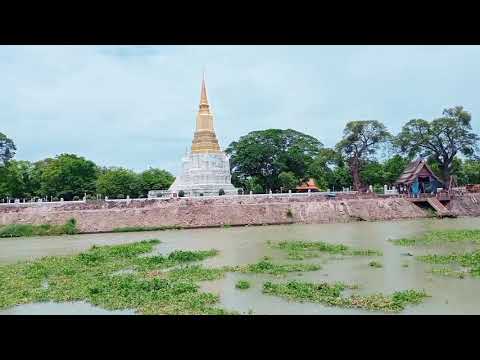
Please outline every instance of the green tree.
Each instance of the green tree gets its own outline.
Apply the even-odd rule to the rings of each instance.
[[[412,157],[418,154],[424,157],[430,157],[438,163],[442,178],[447,184],[452,173],[452,167],[456,154],[462,154],[468,157],[473,155],[478,148],[478,143],[479,137],[472,132],[471,123],[471,114],[463,109],[460,105],[456,107],[445,109],[442,114],[443,116],[430,122],[422,119],[413,119],[406,123],[397,137],[395,142],[401,151]]]
[[[334,173],[339,165],[340,167],[343,161],[340,154],[334,150],[327,148],[322,148],[318,154],[311,163],[308,169],[308,176],[313,178],[320,189],[325,190],[328,188],[332,189],[335,188],[336,182]],[[337,186],[337,189],[341,188]]]
[[[386,178],[383,164],[377,161],[368,161],[363,164],[360,174],[362,180],[366,185],[379,186],[383,186],[386,182],[385,178]]]
[[[399,177],[403,172],[409,163],[409,159],[396,154],[392,157],[386,160],[384,164],[384,184],[392,185]]]
[[[146,196],[150,190],[163,190],[168,189],[175,179],[175,178],[172,174],[165,170],[153,168],[144,171],[140,174],[141,182],[141,191],[142,195]]]
[[[474,184],[480,184],[480,160],[472,159],[468,159],[463,162],[461,170],[462,175],[460,180],[459,178],[459,185]]]
[[[103,196],[107,196],[110,198],[116,198],[120,195],[129,196],[132,198],[138,197],[142,190],[142,181],[141,176],[130,170],[119,167],[111,167],[113,168],[103,169],[97,181],[97,192]]]
[[[321,142],[313,137],[294,130],[268,129],[269,130],[254,131],[242,137],[237,141],[231,143],[226,150],[226,153],[230,155],[230,161],[232,172],[232,181],[235,186],[247,188],[246,183],[248,179],[254,177],[258,185],[265,189],[277,189],[280,187],[278,175],[282,172],[292,172],[298,179],[304,179],[310,164],[323,146]]]
[[[0,133],[0,166],[5,166],[7,162],[13,158],[15,154],[16,148],[14,142],[5,135],[2,133]]]
[[[53,196],[59,198],[63,198],[66,200],[72,200],[74,196],[83,197],[85,192],[90,193],[95,192],[95,184],[98,174],[98,169],[95,163],[84,158],[73,154],[62,154],[52,159],[46,159],[36,164],[35,176],[39,176],[40,187],[39,196]]]
[[[33,179],[33,175],[34,165],[27,161],[20,161],[10,160],[5,167],[0,167],[0,197],[3,198],[7,197],[14,198],[31,198],[37,191],[36,187],[38,186]]]
[[[283,191],[294,190],[298,184],[299,183],[299,179],[297,178],[293,172],[289,171],[287,172],[281,172],[278,177],[279,184]]]
[[[374,120],[367,120],[363,121],[353,121],[346,124],[342,140],[336,146],[337,151],[341,153],[347,160],[352,175],[354,190],[363,190],[363,183],[360,174],[361,168],[363,163],[374,155],[381,145],[385,144],[390,140],[391,136],[384,125],[378,121]]]

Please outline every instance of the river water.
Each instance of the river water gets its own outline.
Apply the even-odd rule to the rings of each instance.
[[[238,265],[258,262],[263,256],[271,256],[275,262],[289,263],[284,252],[269,247],[266,241],[294,240],[323,241],[383,251],[383,257],[347,257],[339,260],[329,255],[303,261],[313,263],[319,263],[322,267],[320,271],[288,274],[285,278],[267,275],[228,273],[224,279],[202,283],[202,290],[219,293],[221,301],[219,305],[229,310],[235,310],[241,313],[268,314],[379,314],[375,312],[329,307],[318,304],[292,302],[276,297],[262,294],[262,285],[265,280],[281,281],[296,279],[303,281],[339,281],[360,285],[360,293],[390,293],[398,290],[423,289],[431,296],[420,304],[407,307],[401,314],[480,314],[480,279],[467,276],[463,279],[445,277],[429,274],[430,265],[422,263],[404,254],[409,253],[414,255],[469,250],[473,249],[472,245],[456,244],[404,248],[391,244],[387,239],[413,236],[432,229],[480,228],[480,218],[460,218],[456,219],[432,219],[380,222],[359,222],[340,224],[259,226],[150,232],[95,234],[51,237],[0,239],[0,265],[52,255],[64,255],[76,253],[87,249],[94,245],[106,245],[132,242],[148,239],[159,239],[162,243],[155,249],[160,253],[167,253],[176,249],[198,250],[216,248],[220,254],[203,262],[206,266]],[[94,314],[111,313],[84,303],[61,304],[47,303],[23,305],[0,312],[0,314]],[[250,280],[251,288],[247,290],[236,290],[235,283],[240,279]],[[382,263],[384,268],[372,268],[367,264],[373,259]],[[133,312],[127,311],[112,313],[128,314]]]

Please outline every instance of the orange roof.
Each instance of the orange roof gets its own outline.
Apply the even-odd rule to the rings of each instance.
[[[297,189],[312,189],[318,190],[313,179],[309,179],[308,182],[302,184],[298,186],[297,185]]]

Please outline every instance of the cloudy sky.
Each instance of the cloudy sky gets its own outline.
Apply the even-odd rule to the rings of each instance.
[[[151,167],[160,167],[178,173],[181,156],[191,144],[199,100],[202,71],[206,67],[208,96],[215,115],[215,126],[222,148],[252,130],[271,128],[292,128],[319,138],[326,146],[333,146],[341,137],[343,129],[347,121],[374,119],[384,122],[391,132],[397,133],[404,122],[413,118],[431,119],[439,116],[445,107],[462,105],[472,113],[474,130],[480,133],[480,46],[0,46],[0,130],[15,141],[18,150],[16,158],[34,161],[64,153],[79,154],[103,166],[122,166],[139,171]]]

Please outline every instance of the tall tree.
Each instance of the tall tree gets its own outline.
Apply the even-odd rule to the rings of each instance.
[[[342,140],[336,145],[336,149],[346,158],[352,175],[354,190],[363,190],[363,183],[360,174],[362,163],[370,158],[374,155],[381,145],[386,143],[391,137],[385,126],[377,120],[365,120],[363,121],[354,121],[347,123],[344,131]]]
[[[4,166],[10,160],[14,157],[16,149],[14,142],[5,135],[2,133],[0,133],[0,166]]]
[[[33,179],[33,172],[34,168],[33,164],[27,161],[18,161],[12,160],[4,167],[0,169],[0,197],[2,198],[6,197],[15,198],[30,198],[35,194],[38,189],[36,187],[38,186]]]
[[[98,173],[98,169],[95,163],[84,158],[73,154],[62,154],[53,159],[46,159],[38,164],[36,174],[40,175],[40,190],[41,196],[50,196],[72,200],[74,196],[83,197],[84,193],[91,193],[95,192],[95,183]]]
[[[341,185],[337,184],[336,180],[334,179],[335,175],[335,171],[337,171],[338,167],[343,165],[342,163],[343,161],[340,154],[333,149],[328,148],[324,148],[320,150],[318,154],[311,163],[308,170],[308,176],[313,178],[320,189],[325,190],[329,188],[332,189],[336,188],[337,190],[341,188]]]
[[[230,155],[230,162],[232,170],[232,180],[236,186],[245,187],[249,178],[255,178],[256,184],[261,186],[265,189],[278,189],[280,186],[278,175],[282,172],[292,172],[296,178],[303,179],[306,177],[307,170],[310,164],[323,146],[321,142],[313,137],[294,130],[268,129],[269,130],[254,131],[242,137],[237,141],[231,143],[226,150],[226,153]]]
[[[445,109],[442,114],[443,116],[430,122],[422,119],[415,119],[411,120],[405,124],[396,139],[396,143],[402,151],[410,156],[419,155],[425,157],[430,157],[438,163],[443,180],[448,184],[452,173],[452,167],[454,159],[457,154],[462,154],[468,157],[473,155],[478,148],[479,136],[472,132],[471,121],[471,114],[464,110],[462,106],[458,106],[451,108]]]
[[[147,195],[150,190],[161,190],[168,189],[175,179],[175,178],[172,174],[165,170],[153,168],[144,171],[140,174],[141,180],[141,191],[143,196]]]
[[[142,181],[140,176],[131,170],[126,169],[119,167],[114,167],[102,170],[102,172],[97,181],[97,192],[103,196],[107,196],[111,198],[117,198],[122,196],[126,197],[127,196],[134,198],[139,196],[142,190]]]

